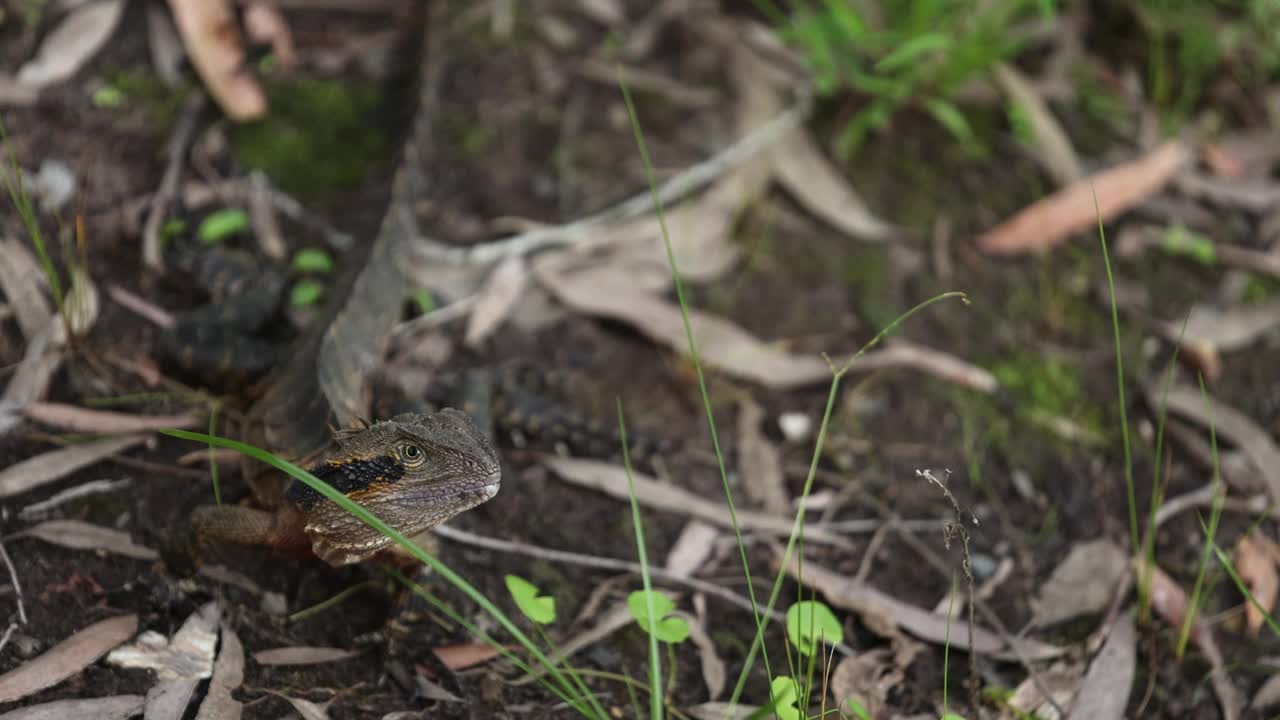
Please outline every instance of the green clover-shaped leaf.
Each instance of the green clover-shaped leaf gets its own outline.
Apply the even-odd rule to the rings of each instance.
[[[233,208],[229,208],[214,212],[203,219],[198,229],[198,237],[203,244],[215,244],[228,237],[245,232],[249,226],[249,216],[244,210]]]
[[[296,307],[305,307],[313,305],[317,302],[323,294],[323,286],[319,283],[312,280],[303,279],[294,284],[291,293],[291,304]]]
[[[310,248],[300,250],[293,256],[292,267],[299,272],[328,273],[332,271],[334,266],[333,261],[329,254],[323,250]]]
[[[777,676],[771,683],[771,699],[773,703],[773,711],[779,720],[800,720],[801,712],[797,706],[798,698],[796,682],[790,676]]]
[[[655,615],[655,635],[661,642],[678,643],[683,641],[690,635],[687,623],[679,617],[669,616],[674,609],[674,602],[662,593],[653,591],[652,599]],[[642,628],[649,631],[648,603],[646,597],[646,591],[636,590],[629,595],[627,603],[630,613]]]
[[[801,653],[811,656],[816,652],[819,641],[834,645],[843,641],[842,627],[833,613],[825,604],[815,601],[804,601],[795,604],[787,610],[786,621],[787,635]]]
[[[540,624],[547,624],[556,620],[555,597],[540,595],[539,589],[531,583],[518,576],[507,574],[505,578],[506,585],[521,612],[531,621]]]

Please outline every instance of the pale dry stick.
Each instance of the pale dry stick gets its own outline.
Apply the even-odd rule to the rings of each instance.
[[[589,231],[609,222],[635,218],[651,212],[654,206],[653,194],[646,190],[616,205],[594,214],[566,224],[539,228],[500,240],[467,248],[449,247],[429,238],[419,237],[417,242],[425,258],[457,264],[471,264],[486,265],[514,255],[529,254],[547,248],[584,242],[589,236]],[[808,116],[812,105],[812,98],[805,94],[797,103],[709,158],[682,171],[664,182],[657,190],[658,199],[665,206],[686,197],[780,140],[789,132],[800,126]]]
[[[557,550],[478,535],[447,526],[438,526],[431,533],[462,544],[550,561],[606,570],[640,574],[642,569],[639,564],[627,561]],[[722,599],[749,612],[753,610],[749,600],[721,586],[695,578],[672,573],[655,566],[649,566],[650,576],[658,580],[687,587]],[[835,647],[845,656],[854,656],[854,650],[842,644]],[[785,622],[785,615],[775,610],[770,612],[770,616],[774,621]]]
[[[15,569],[4,545],[3,542],[0,542],[0,558],[7,567],[14,590],[15,597],[19,619],[19,624],[24,625],[28,623],[25,608],[21,586]]]
[[[168,162],[158,190],[152,198],[150,210],[143,231],[143,264],[158,272],[164,268],[160,247],[160,232],[166,214],[178,191],[183,159],[195,133],[196,122],[206,105],[206,99],[204,93],[196,93],[186,101],[181,111],[179,119],[167,148]]]
[[[72,500],[93,495],[109,493],[130,486],[133,481],[129,477],[116,481],[102,479],[92,481],[75,486],[59,492],[45,500],[23,507],[18,514],[19,519],[28,520]]]

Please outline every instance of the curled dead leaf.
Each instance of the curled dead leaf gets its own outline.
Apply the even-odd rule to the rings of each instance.
[[[0,676],[0,702],[10,702],[58,684],[78,673],[115,647],[132,637],[138,626],[138,615],[131,614],[100,621],[79,631],[36,658],[19,666]]]
[[[241,122],[259,118],[266,113],[266,95],[244,64],[245,54],[240,33],[229,0],[167,0],[191,59],[206,86],[228,117]]]
[[[1257,537],[1258,531],[1251,533],[1239,542],[1233,559],[1238,575],[1248,588],[1257,604],[1245,600],[1246,627],[1249,637],[1257,637],[1264,620],[1264,613],[1271,613],[1275,605],[1277,594],[1280,589],[1280,579],[1277,575],[1276,565],[1266,547]]]

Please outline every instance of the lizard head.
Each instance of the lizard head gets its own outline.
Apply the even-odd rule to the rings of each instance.
[[[412,537],[496,496],[500,485],[500,464],[494,447],[468,415],[452,408],[431,414],[403,414],[342,437],[336,449],[317,464],[311,472],[403,534]],[[317,556],[334,566],[362,561],[393,544],[391,540],[301,482],[295,482],[287,494],[305,516],[305,531]]]

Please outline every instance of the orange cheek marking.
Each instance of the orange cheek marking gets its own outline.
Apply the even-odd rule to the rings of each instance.
[[[354,502],[360,503],[369,498],[375,498],[386,495],[394,491],[395,483],[387,482],[380,477],[365,488],[350,493],[346,496]]]

